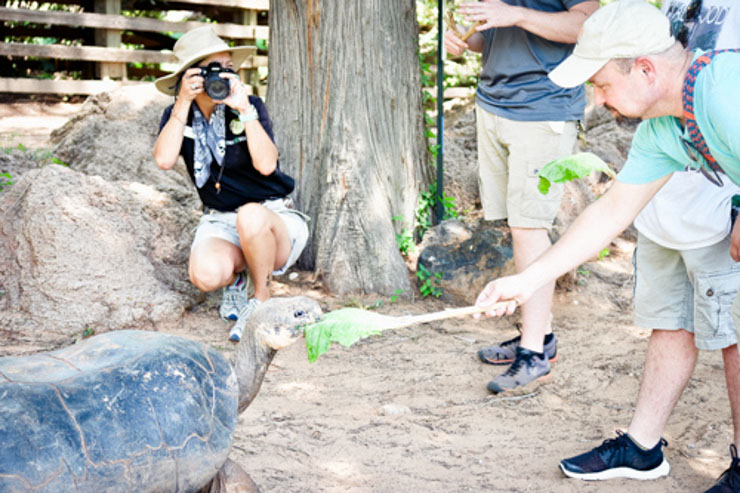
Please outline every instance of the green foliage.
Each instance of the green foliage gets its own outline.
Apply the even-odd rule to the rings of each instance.
[[[401,232],[396,234],[396,239],[397,245],[402,255],[406,257],[409,253],[413,253],[415,246],[413,235],[413,232],[404,226],[402,226]],[[403,216],[394,216],[391,220],[399,222],[403,225]]]
[[[403,290],[401,289],[397,289],[393,292],[395,293],[390,297],[390,302],[393,303],[397,300],[400,295],[403,294]]]
[[[421,241],[424,235],[433,225],[433,216],[438,198],[437,197],[437,189],[436,182],[432,182],[427,189],[420,192],[415,213],[417,233]],[[457,218],[461,215],[458,209],[456,199],[452,196],[447,195],[443,193],[441,200],[443,208],[443,215],[442,220],[453,218]]]
[[[0,172],[0,191],[1,191],[6,188],[11,186],[15,183],[11,174],[6,172]]]
[[[420,61],[435,67],[429,71],[434,74],[429,85],[423,87],[433,87],[436,83],[437,32],[438,5],[436,0],[417,0],[417,21],[419,25],[419,47]],[[477,85],[480,68],[480,55],[474,52],[467,51],[459,56],[447,56],[445,62],[444,87],[473,87]],[[446,1],[444,7],[445,16],[447,11],[455,7],[454,2]],[[461,25],[465,22],[459,18],[458,21]]]
[[[610,255],[610,251],[609,248],[605,248],[599,253],[598,258],[598,260],[601,260],[609,256]]]
[[[418,264],[417,273],[416,272],[417,277],[422,283],[419,289],[422,297],[432,296],[438,298],[443,294],[443,290],[441,287],[441,282],[443,275],[442,273],[433,273],[421,264]]]
[[[611,178],[615,178],[615,174],[604,161],[597,156],[591,153],[580,153],[575,155],[569,156],[556,160],[552,161],[544,166],[539,173],[540,182],[539,180],[538,188],[541,193],[546,195],[549,191],[551,183],[564,183],[568,181],[585,177],[595,171],[607,173]]]

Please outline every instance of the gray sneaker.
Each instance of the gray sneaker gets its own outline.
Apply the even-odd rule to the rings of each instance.
[[[219,310],[220,317],[225,320],[236,321],[240,312],[247,302],[247,293],[250,281],[249,275],[244,272],[240,272],[237,277],[234,283],[223,288],[222,301]]]
[[[521,336],[516,337],[496,345],[485,347],[478,350],[478,356],[482,362],[494,365],[503,365],[513,363],[516,353],[516,351],[520,344]],[[558,358],[557,351],[557,339],[554,332],[550,341],[544,344],[543,352],[546,354],[550,363],[556,362]]]
[[[536,353],[519,346],[516,350],[516,354],[513,362],[507,371],[490,381],[487,386],[488,390],[495,394],[514,389],[518,387],[526,385],[536,380],[545,379],[549,378],[550,374],[550,364],[547,358],[541,353]]]
[[[248,319],[255,309],[261,302],[255,298],[250,298],[239,313],[237,321],[231,329],[229,333],[229,340],[233,342],[239,342],[241,339]]]

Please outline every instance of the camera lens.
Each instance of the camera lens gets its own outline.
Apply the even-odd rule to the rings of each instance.
[[[214,74],[210,74],[205,78],[204,87],[208,96],[215,100],[223,100],[229,95],[230,89],[229,80],[222,78],[216,73]]]

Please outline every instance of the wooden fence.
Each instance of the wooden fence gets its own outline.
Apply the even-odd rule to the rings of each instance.
[[[171,50],[176,38],[165,33],[182,33],[204,25],[202,20],[177,22],[153,18],[122,15],[122,9],[135,10],[192,12],[206,21],[217,21],[212,25],[216,33],[228,42],[232,40],[238,45],[251,45],[255,48],[240,70],[241,79],[252,87],[253,92],[263,94],[265,88],[259,84],[258,67],[267,66],[267,55],[259,55],[255,42],[259,39],[268,39],[266,20],[270,0],[177,0],[173,2],[157,2],[134,0],[64,0],[53,5],[65,5],[64,10],[41,10],[22,6],[0,7],[0,23],[6,36],[12,39],[36,38],[56,41],[50,44],[38,44],[16,41],[4,42],[0,37],[0,66],[8,66],[0,72],[0,92],[21,93],[91,94],[111,89],[122,84],[136,84],[164,74],[159,64],[176,62]],[[34,65],[45,62],[47,70],[51,67],[77,68],[84,67],[83,78],[63,78],[45,79],[32,76],[43,72]],[[24,69],[32,75],[19,77],[17,72]],[[135,45],[136,49],[121,48],[122,44]]]

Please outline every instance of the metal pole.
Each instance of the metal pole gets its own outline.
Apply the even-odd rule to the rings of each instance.
[[[444,208],[442,200],[443,196],[443,157],[444,151],[443,138],[444,124],[443,103],[444,81],[443,36],[443,0],[438,0],[438,20],[437,27],[438,31],[437,54],[437,160],[436,213],[435,224],[438,224],[444,217]]]

